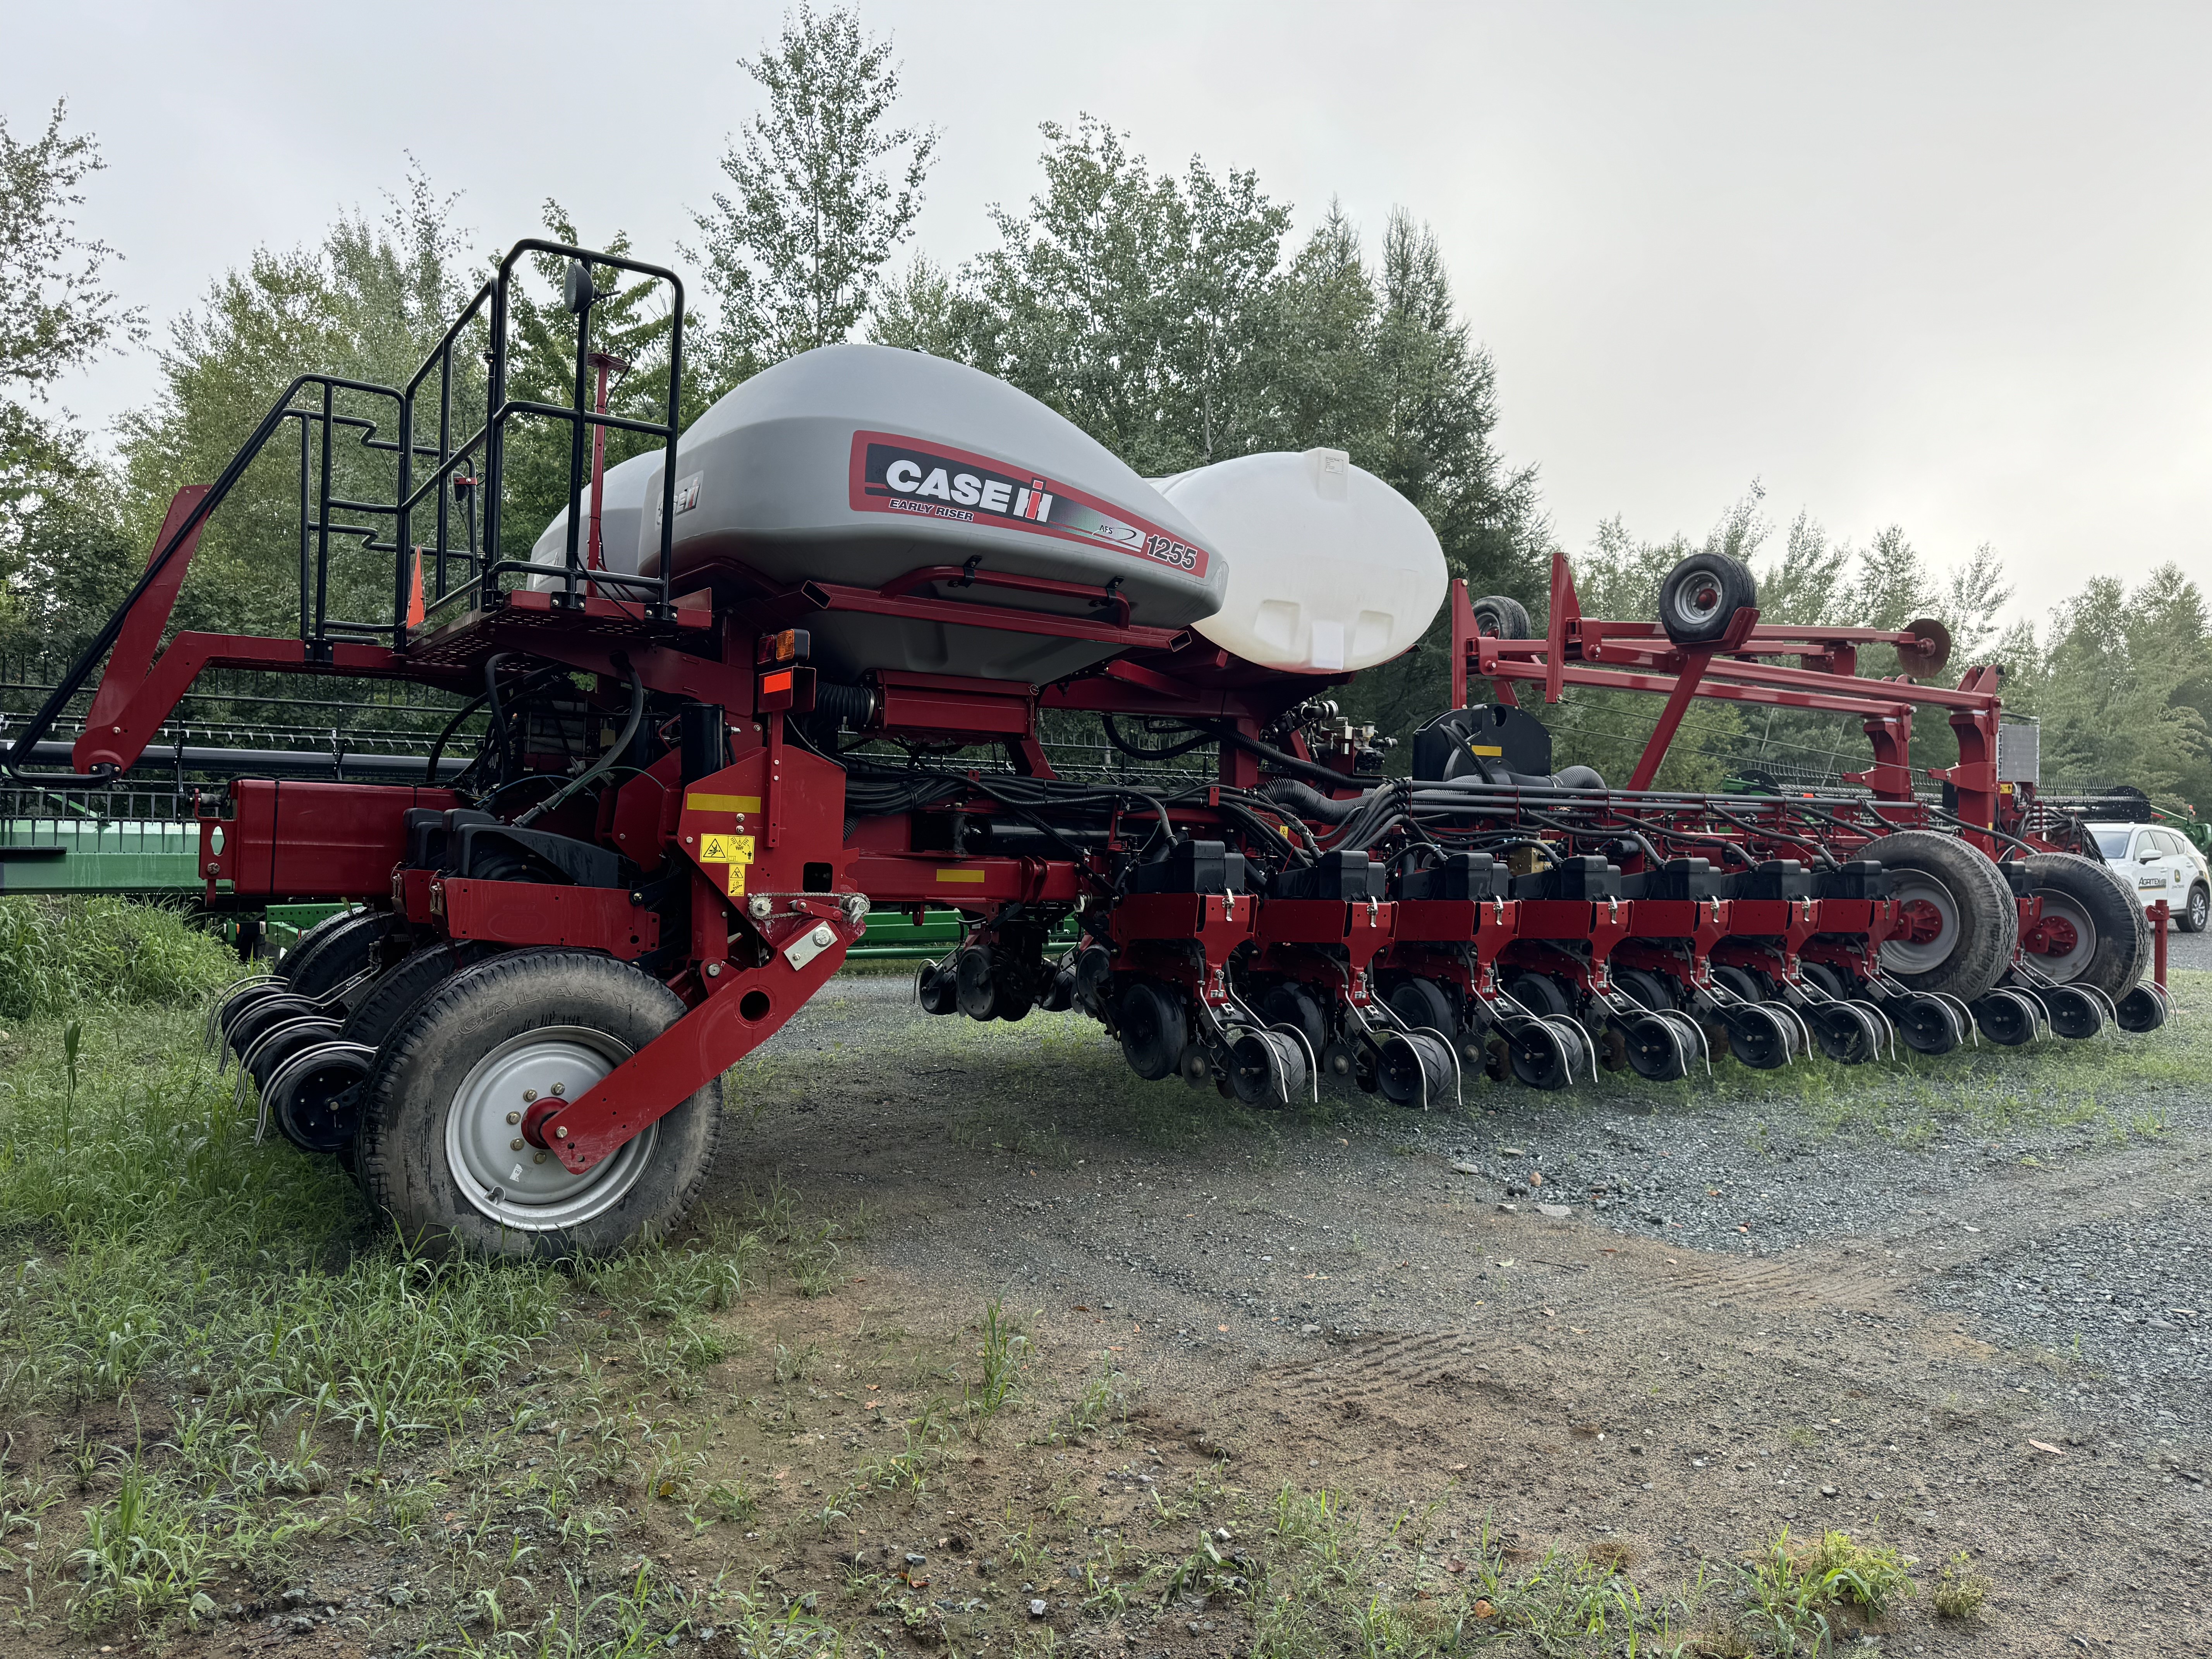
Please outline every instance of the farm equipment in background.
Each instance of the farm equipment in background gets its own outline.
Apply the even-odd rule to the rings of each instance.
[[[1723,1053],[1755,1068],[2154,1028],[2167,1012],[2144,917],[2007,749],[1995,668],[1939,686],[1949,642],[1937,623],[1889,630],[1763,625],[1747,569],[1695,554],[1667,577],[1655,623],[1583,617],[1565,560],[1555,558],[1545,632],[1511,599],[1469,597],[1415,510],[1338,452],[1246,457],[1151,484],[1045,407],[964,367],[879,347],[828,347],[763,372],[678,432],[684,295],[672,272],[580,248],[517,246],[404,388],[301,375],[213,486],[182,491],[137,586],[8,751],[18,787],[70,793],[128,774],[204,672],[244,671],[426,688],[452,712],[412,777],[236,777],[200,811],[196,863],[211,908],[345,903],[210,1015],[269,1127],[345,1163],[409,1234],[510,1255],[605,1251],[680,1218],[713,1162],[723,1074],[793,1016],[885,916],[962,918],[916,986],[928,1013],[998,1021],[1074,1008],[1101,1022],[1137,1073],[1281,1107],[1340,1080],[1415,1109],[1450,1108],[1487,1079],[1557,1090],[1612,1068],[1660,1081],[1704,1076]],[[204,525],[289,428],[297,433],[298,634],[162,635]],[[1874,759],[1843,788],[1699,793],[1651,787],[1694,699],[1825,712],[1859,721]],[[666,419],[616,416],[592,392],[592,318],[605,271],[665,284],[674,319]],[[1451,701],[1413,737],[1407,773],[1385,776],[1385,741],[1340,717],[1329,692],[1418,639],[1449,605]],[[519,260],[565,260],[576,355],[573,397],[556,404],[508,395],[506,322]],[[1625,787],[1553,757],[1551,733],[1522,702],[1577,687],[1658,696],[1661,716]],[[509,436],[530,420],[568,428],[568,506],[531,545],[505,524]],[[1942,805],[1917,797],[1909,745],[1918,711],[1940,713],[1959,741]],[[1073,722],[1094,727],[1138,769],[1063,776],[1042,737]],[[52,731],[105,663],[64,773],[37,769]],[[647,453],[601,471],[607,431],[649,438]],[[1860,674],[1867,651],[1895,657],[1896,678]]]

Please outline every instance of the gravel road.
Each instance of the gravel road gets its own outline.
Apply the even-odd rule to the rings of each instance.
[[[1248,1114],[1178,1083],[1138,1083],[1093,1025],[1068,1015],[986,1027],[918,1014],[903,977],[841,977],[753,1063],[740,1089],[762,1111],[725,1172],[733,1182],[782,1177],[824,1210],[867,1204],[873,1273],[940,1304],[1003,1293],[1040,1311],[1040,1334],[1074,1348],[1103,1340],[1155,1400],[1270,1474],[1413,1494],[1455,1453],[1475,1465],[1501,1517],[1544,1537],[1631,1539],[1661,1559],[1731,1559],[1782,1525],[1885,1526],[1924,1561],[1967,1548],[2000,1583],[1978,1635],[1922,1623],[1902,1652],[2211,1651],[2203,1596],[2212,1265],[2203,1210],[2212,1120],[2212,949],[2173,935],[2179,1018],[2152,1037],[1976,1051],[1893,1066],[1717,1074],[1666,1089],[1612,1079],[1559,1096],[1478,1084],[1462,1110],[1414,1115],[1353,1094],[1294,1113]]]

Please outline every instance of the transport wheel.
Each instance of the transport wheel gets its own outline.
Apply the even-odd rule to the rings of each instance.
[[[339,917],[334,917],[310,930],[287,957],[285,968],[293,989],[301,996],[325,997],[359,973],[378,965],[378,950],[388,937],[406,928],[405,919],[386,911],[361,910]]]
[[[1392,1011],[1413,1028],[1433,1030],[1449,1039],[1458,1028],[1450,1000],[1442,987],[1434,981],[1418,977],[1403,981],[1389,991],[1386,998]]]
[[[2070,854],[2037,854],[2024,859],[2033,896],[2041,901],[2041,915],[2021,939],[2021,949],[2044,975],[2060,983],[2088,986],[2117,1000],[2142,978],[2149,966],[2154,946],[2148,920],[2128,884],[2106,865]]]
[[[1880,861],[1892,877],[1892,896],[1903,904],[1904,924],[1880,946],[1880,961],[1891,975],[1913,990],[1946,994],[1969,1003],[1990,992],[2008,968],[2018,940],[2018,908],[2003,875],[1988,858],[1960,838],[1931,830],[1901,830],[1869,843],[1857,856]]]
[[[2212,888],[2200,882],[2191,888],[2181,909],[2174,915],[2175,926],[2182,932],[2192,933],[2203,933],[2212,921]]]
[[[1693,553],[1678,562],[1662,581],[1658,598],[1658,618],[1669,640],[1678,644],[1709,643],[1723,637],[1737,610],[1756,605],[1756,584],[1747,566],[1731,556],[1716,552]]]
[[[602,1255],[665,1232],[688,1212],[712,1164],[720,1127],[721,1087],[718,1078],[580,1176],[522,1141],[519,1122],[527,1100],[562,1093],[577,1099],[684,1014],[682,1001],[645,973],[598,954],[564,950],[506,951],[452,976],[424,1000],[383,1048],[366,1088],[356,1153],[365,1191],[408,1237],[436,1250],[544,1259]]]
[[[1122,993],[1115,1016],[1126,1061],[1141,1079],[1159,1081],[1175,1074],[1188,1039],[1188,1020],[1179,999],[1152,981],[1138,980]]]
[[[1315,1054],[1319,1057],[1330,1045],[1327,1018],[1318,1000],[1298,985],[1284,981],[1271,987],[1260,1001],[1258,1011],[1269,1025],[1291,1025],[1303,1033]]]
[[[1470,607],[1478,634],[1491,637],[1517,640],[1532,638],[1532,625],[1528,611],[1519,601],[1506,596],[1492,595],[1474,599]]]

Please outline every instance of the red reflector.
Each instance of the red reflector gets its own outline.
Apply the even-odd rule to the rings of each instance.
[[[789,668],[762,677],[760,689],[764,696],[792,692],[795,673]]]

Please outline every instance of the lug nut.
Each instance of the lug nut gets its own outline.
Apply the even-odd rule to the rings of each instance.
[[[509,1112],[506,1116],[506,1121],[511,1125],[519,1124],[521,1114],[518,1112]]]
[[[546,1160],[548,1154],[542,1150],[533,1154],[532,1164],[541,1164]]]
[[[567,1138],[567,1131],[564,1126],[556,1125],[554,1132],[557,1138]]]
[[[538,1097],[538,1091],[533,1088],[526,1088],[523,1092],[523,1099],[526,1103],[534,1102]]]
[[[550,1086],[550,1093],[556,1097],[565,1096],[565,1083],[557,1082]]]
[[[511,1150],[519,1152],[524,1149],[526,1143],[523,1139],[517,1137],[511,1141]]]

